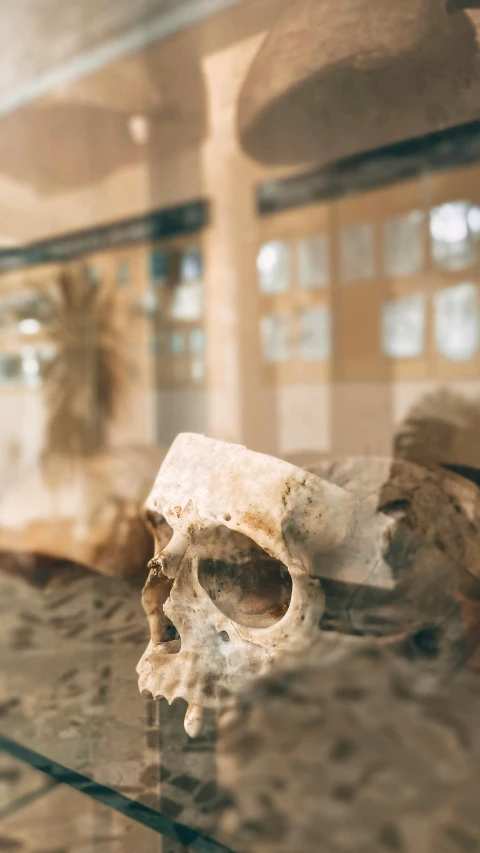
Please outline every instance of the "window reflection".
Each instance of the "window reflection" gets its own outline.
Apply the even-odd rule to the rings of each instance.
[[[174,287],[172,296],[172,300],[170,310],[171,319],[183,321],[193,321],[201,319],[204,309],[204,290],[202,282],[194,280],[185,282]]]
[[[276,293],[288,291],[290,284],[290,249],[283,241],[270,241],[262,246],[257,257],[257,265],[260,287],[264,293]]]
[[[470,230],[474,235],[477,239],[480,235],[480,207],[476,205],[471,205],[468,212],[468,223]]]
[[[298,258],[298,272],[299,284],[301,288],[306,289],[325,287],[329,281],[328,248],[327,234],[318,234],[300,239],[297,246]]]
[[[6,384],[18,381],[20,377],[21,369],[21,363],[18,354],[1,353],[0,356],[0,384]]]
[[[23,347],[19,350],[14,352],[4,352],[0,354],[0,385],[21,385],[33,387],[38,387],[41,382],[43,371],[54,355],[55,348],[47,344],[34,347]]]
[[[422,227],[424,219],[422,211],[411,211],[405,215],[391,219],[384,224],[384,263],[385,273],[390,276],[407,276],[420,272],[424,265],[424,244]]]
[[[35,318],[25,318],[18,323],[18,328],[21,334],[26,335],[35,335],[39,333],[41,329],[41,325],[39,321]]]
[[[51,321],[54,308],[53,300],[49,293],[38,290],[25,290],[6,294],[0,297],[0,328],[16,331],[25,336],[40,334],[43,326],[47,326]]]
[[[472,229],[471,223],[478,225],[478,216],[475,208],[465,201],[457,201],[447,203],[432,209],[430,219],[430,230],[432,245],[432,255],[436,264],[443,269],[454,271],[473,265],[476,261],[475,233]]]
[[[330,358],[331,350],[330,315],[328,308],[322,306],[308,309],[302,312],[299,317],[300,335],[300,357],[303,361],[318,362],[325,361]]]
[[[341,232],[340,242],[341,254],[341,277],[344,282],[351,282],[357,280],[366,280],[372,278],[375,272],[374,255],[374,237],[372,224],[363,223],[343,228]]]
[[[126,259],[120,259],[117,264],[116,277],[118,287],[125,287],[129,285],[131,280],[131,271],[130,262]]]
[[[435,322],[435,341],[438,352],[451,361],[465,361],[469,359],[478,351],[480,343],[478,293],[477,286],[466,283],[445,289],[437,293],[434,298]]]
[[[202,326],[205,312],[205,290],[202,247],[191,245],[179,251],[174,243],[150,251],[148,255],[151,282],[159,286],[146,289],[136,301],[144,315],[151,319],[149,353],[152,358],[158,361],[155,374],[160,388],[194,383],[198,385],[205,380],[205,366],[204,361],[205,339]]]
[[[264,357],[267,362],[277,363],[286,362],[291,359],[291,317],[285,314],[281,315],[272,314],[262,317],[261,322],[261,332]]]
[[[138,301],[138,307],[141,313],[149,317],[153,317],[157,315],[159,310],[158,298],[156,293],[149,289],[141,294]]]
[[[180,355],[184,352],[185,348],[185,343],[184,334],[179,331],[174,331],[170,336],[169,347],[171,354],[175,356]]]
[[[180,262],[180,279],[184,282],[200,282],[203,276],[203,263],[201,251],[197,248],[191,248],[183,252]]]
[[[189,337],[190,349],[192,353],[199,354],[203,354],[205,350],[205,334],[204,330],[200,328],[196,328],[191,331]]]
[[[149,255],[149,273],[151,281],[155,283],[157,286],[161,286],[165,285],[168,279],[169,271],[169,258],[168,254],[165,250],[156,248],[152,250]]]
[[[86,264],[83,271],[85,283],[90,287],[99,287],[102,280],[102,276],[100,270],[97,265],[93,264]]]
[[[192,359],[191,366],[191,377],[194,382],[202,382],[205,377],[205,372],[204,359],[201,357],[197,356]]]
[[[188,362],[184,359],[180,358],[175,358],[171,364],[172,378],[176,384],[183,384],[188,381],[191,376],[191,370],[189,370],[189,366]]]
[[[21,366],[23,381],[28,385],[35,386],[39,384],[40,372],[40,362],[37,351],[33,348],[24,348],[21,355]]]
[[[424,294],[415,294],[407,296],[385,301],[383,308],[382,321],[383,353],[390,358],[414,358],[423,354],[424,346],[426,302]]]
[[[154,333],[151,337],[149,347],[151,355],[158,356],[162,354],[163,350],[161,340],[158,334]]]

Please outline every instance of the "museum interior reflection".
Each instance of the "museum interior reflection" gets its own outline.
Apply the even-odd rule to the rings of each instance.
[[[5,804],[0,803],[0,849],[39,853],[28,828],[41,818],[19,819],[15,804],[41,791],[58,828],[51,851],[198,853],[402,853],[471,853],[480,848],[478,807],[480,583],[480,126],[472,106],[479,98],[473,51],[480,12],[439,10],[419,47],[414,37],[423,0],[411,0],[407,35],[396,6],[388,6],[380,46],[364,0],[343,0],[334,21],[324,0],[220,0],[204,15],[185,0],[133,13],[121,0],[98,7],[84,0],[85,20],[74,39],[72,21],[60,17],[42,58],[25,50],[15,86],[0,62],[0,745],[5,763]],[[348,44],[379,64],[359,74]],[[66,839],[65,820],[79,814],[76,839]],[[88,818],[76,798],[80,791],[95,801]],[[428,72],[431,86],[413,85]],[[451,75],[441,74],[448,53]]]

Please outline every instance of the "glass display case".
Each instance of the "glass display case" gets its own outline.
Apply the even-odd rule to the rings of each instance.
[[[0,645],[0,852],[41,853],[473,853],[480,849],[478,704],[480,700],[480,124],[478,120],[480,13],[473,2],[353,0],[174,0],[63,4],[31,1],[0,7]]]

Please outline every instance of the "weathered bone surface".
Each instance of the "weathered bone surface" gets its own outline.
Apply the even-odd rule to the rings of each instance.
[[[452,672],[466,653],[474,658],[478,644],[478,601],[480,597],[480,491],[473,483],[442,469],[427,469],[409,462],[384,458],[346,458],[329,461],[322,460],[308,467],[320,476],[337,484],[353,495],[356,507],[349,537],[326,559],[320,555],[315,561],[315,575],[321,578],[326,597],[326,610],[322,626],[341,632],[392,640],[400,636],[410,636],[424,629],[434,633],[443,669],[442,678]],[[428,690],[437,679],[437,675],[424,674],[423,683]]]
[[[171,529],[171,541],[152,562],[151,572],[142,599],[151,625],[151,641],[138,667],[140,689],[170,702],[182,697],[190,704],[185,723],[188,734],[195,735],[201,726],[202,709],[225,699],[250,678],[266,672],[279,654],[309,648],[324,611],[324,597],[319,581],[312,578],[314,555],[334,549],[347,535],[352,515],[352,500],[344,490],[287,463],[237,446],[194,435],[180,435],[171,447],[147,503],[147,516],[152,526],[164,531],[166,521]]]
[[[355,500],[355,511],[349,537],[335,553],[335,561],[316,561],[316,574],[324,578],[331,576],[348,581],[354,579],[357,584],[368,578],[374,579],[375,586],[390,586],[389,577],[398,577],[398,568],[405,570],[405,560],[401,567],[395,565],[395,546],[399,545],[398,530],[405,536],[414,537],[416,550],[421,547],[425,553],[422,558],[425,573],[426,550],[436,550],[436,565],[441,554],[453,569],[457,584],[465,593],[478,587],[480,579],[480,491],[475,484],[449,471],[439,468],[427,468],[405,460],[368,457],[354,457],[319,461],[305,465],[306,469],[346,490]],[[390,575],[385,573],[385,551],[380,555],[377,548],[385,530],[391,546],[387,561],[390,568]],[[360,570],[359,562],[365,567]]]
[[[203,707],[214,705],[240,690],[252,678],[272,670],[275,664],[295,667],[304,652],[315,647],[326,666],[367,636],[391,643],[428,627],[438,646],[442,673],[454,669],[466,648],[461,604],[480,598],[480,492],[475,485],[445,471],[425,469],[409,462],[367,458],[321,460],[312,469],[318,477],[283,462],[230,445],[187,434],[178,438],[166,459],[147,504],[148,521],[157,532],[157,554],[142,598],[151,627],[151,641],[138,667],[140,689],[171,702],[179,696],[190,704],[185,727],[193,736],[200,728]],[[428,691],[438,675],[425,672],[422,683]],[[161,553],[168,535],[172,539]]]

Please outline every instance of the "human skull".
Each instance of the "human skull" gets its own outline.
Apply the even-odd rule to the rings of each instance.
[[[180,697],[189,704],[185,722],[186,732],[193,737],[200,731],[203,709],[226,700],[250,678],[267,673],[280,654],[309,648],[324,610],[324,596],[319,581],[313,577],[313,557],[336,547],[346,537],[351,522],[353,501],[346,491],[288,463],[234,445],[184,433],[176,438],[163,464],[146,505],[147,518],[157,538],[157,551],[143,595],[143,604],[150,622],[151,640],[137,668],[140,690],[157,698],[165,697],[169,703]],[[164,549],[166,529],[171,539]]]
[[[185,729],[193,736],[199,731],[203,707],[217,705],[244,688],[249,679],[268,673],[277,665],[295,667],[307,651],[327,666],[340,658],[349,647],[370,638],[382,643],[420,643],[438,647],[433,660],[430,648],[417,687],[427,693],[454,670],[466,652],[474,654],[478,640],[476,627],[480,585],[480,492],[474,484],[447,471],[427,469],[407,461],[382,458],[347,458],[318,462],[307,471],[236,446],[185,434],[174,442],[147,503],[147,517],[156,537],[157,550],[142,599],[151,625],[151,641],[138,667],[140,690],[171,701],[180,696],[189,703]]]

